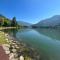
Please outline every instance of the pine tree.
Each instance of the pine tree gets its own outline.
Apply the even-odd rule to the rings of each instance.
[[[11,26],[17,26],[16,16],[15,18],[14,16],[11,22]]]

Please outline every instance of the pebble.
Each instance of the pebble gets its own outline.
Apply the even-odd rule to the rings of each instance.
[[[14,45],[17,43],[12,43]]]
[[[10,54],[10,51],[5,51],[6,54]]]
[[[21,55],[19,60],[24,60],[24,57],[22,56]]]
[[[16,53],[14,53],[14,57],[17,58],[18,56],[18,54]]]
[[[16,49],[12,49],[13,52],[16,52]]]
[[[21,47],[16,47],[18,49]]]
[[[14,58],[14,53],[10,53],[9,56],[9,60],[15,59]]]
[[[6,38],[5,40],[8,40],[6,41],[10,40]]]
[[[8,35],[9,34],[5,34],[6,38]]]
[[[12,46],[13,50],[15,47],[16,46]]]
[[[7,47],[11,47],[10,46],[9,44],[3,44],[3,46]]]
[[[3,46],[3,48],[5,51],[9,51],[9,47]]]
[[[18,47],[18,45],[15,45],[15,47]]]

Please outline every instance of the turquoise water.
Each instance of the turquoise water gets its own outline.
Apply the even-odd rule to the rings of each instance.
[[[28,44],[36,49],[37,49],[37,50],[41,56],[41,60],[60,60],[60,30],[58,29],[22,29],[18,30],[18,32],[14,31],[13,32],[14,36],[18,39],[16,40],[20,40],[26,43],[27,44]]]

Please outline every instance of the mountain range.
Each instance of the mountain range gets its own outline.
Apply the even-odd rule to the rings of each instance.
[[[56,15],[52,17],[47,19],[42,20],[36,24],[32,25],[35,26],[39,27],[42,26],[50,26],[55,27],[56,26],[60,26],[60,15]]]
[[[56,15],[52,16],[51,18],[49,18],[42,20],[39,22],[35,24],[31,24],[26,22],[21,21],[17,21],[19,25],[24,26],[29,26],[30,28],[30,26],[43,27],[55,27],[59,26],[60,28],[60,15]],[[0,14],[0,18],[4,18],[4,21],[7,21],[8,24],[11,20]]]
[[[17,21],[19,25],[26,26],[31,26],[32,24],[22,21]]]

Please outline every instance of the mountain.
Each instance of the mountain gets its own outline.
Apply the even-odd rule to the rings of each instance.
[[[52,27],[56,26],[60,26],[60,15],[56,15],[52,17],[41,21],[34,25],[32,26],[38,26],[36,27],[41,26],[52,26]]]
[[[19,25],[25,26],[29,26],[33,24],[31,24],[26,22],[21,21],[17,21]]]

